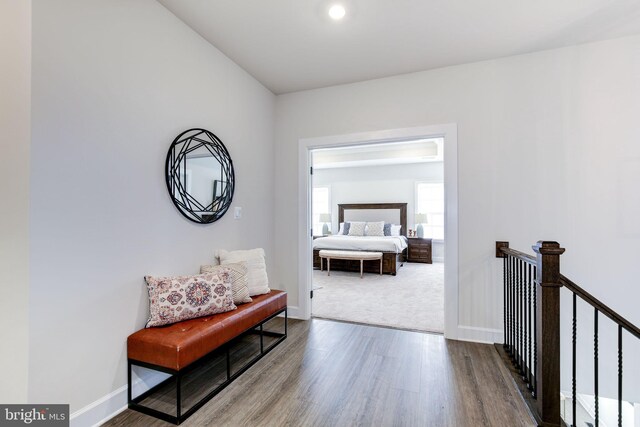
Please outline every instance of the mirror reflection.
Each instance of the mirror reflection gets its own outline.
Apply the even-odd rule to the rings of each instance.
[[[167,183],[169,191],[175,205],[183,215],[192,221],[200,223],[208,223],[213,222],[220,218],[229,208],[233,193],[233,166],[227,150],[219,139],[210,132],[202,129],[192,129],[182,133],[174,140],[167,157]]]

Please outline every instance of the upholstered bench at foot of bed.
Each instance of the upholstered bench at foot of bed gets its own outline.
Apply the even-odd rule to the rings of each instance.
[[[286,318],[287,296],[286,292],[274,290],[267,294],[253,297],[253,302],[239,305],[236,310],[180,322],[170,325],[143,329],[129,336],[127,342],[129,390],[129,408],[178,424],[184,420],[268,352],[286,338]],[[229,370],[229,357],[227,348],[227,380],[186,412],[182,413],[180,402],[180,385],[181,377],[209,355],[226,346],[236,338],[255,329],[260,336],[260,351],[258,355],[232,376]],[[166,382],[174,379],[176,384],[177,402],[176,416],[148,408],[138,404],[162,384],[158,385],[136,397],[132,397],[132,366],[140,366],[173,375]],[[281,313],[285,314],[284,333],[263,332],[263,324]],[[278,338],[273,344],[266,348],[263,347],[263,335]]]
[[[328,275],[330,275],[330,267],[331,259],[352,260],[360,260],[360,271],[361,279],[363,276],[363,264],[365,260],[379,260],[380,264],[380,276],[383,272],[382,265],[383,256],[382,252],[353,251],[331,250],[320,250],[319,254],[321,261],[320,269],[323,270],[322,260],[327,258],[327,267]]]

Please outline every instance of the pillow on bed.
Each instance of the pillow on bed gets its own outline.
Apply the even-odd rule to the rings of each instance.
[[[390,235],[393,236],[400,236],[401,230],[401,225],[391,224],[390,231]]]
[[[379,221],[381,222],[367,222],[366,233],[367,236],[384,236],[384,221]]]
[[[348,231],[348,235],[351,236],[364,236],[365,228],[366,226],[366,222],[350,222],[350,227]]]
[[[350,222],[346,222],[342,223],[341,222],[341,228],[342,232],[338,234],[347,235],[348,235],[350,230]],[[345,226],[342,229],[342,224]]]
[[[391,225],[393,225],[389,223],[385,223],[384,226],[383,230],[384,236],[391,236]]]

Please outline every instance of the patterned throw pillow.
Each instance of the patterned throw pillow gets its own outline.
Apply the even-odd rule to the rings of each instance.
[[[201,274],[210,273],[219,274],[219,272],[226,268],[229,269],[229,273],[231,278],[231,284],[234,304],[238,305],[240,304],[252,302],[252,300],[249,295],[247,272],[246,264],[242,262],[238,263],[227,264],[223,266],[219,265],[214,266],[212,265],[205,265],[201,266],[200,271]]]
[[[366,222],[350,222],[350,227],[348,233],[349,236],[363,236],[365,230]]]
[[[264,249],[258,247],[258,249],[229,251],[223,250],[219,250],[220,264],[224,266],[232,263],[245,262],[247,270],[248,286],[250,296],[254,296],[269,293],[270,291],[266,269],[265,254]]]
[[[218,273],[209,273],[191,276],[161,277],[145,276],[150,302],[150,315],[145,327],[159,326],[179,322],[185,320],[233,310],[237,308],[234,303],[231,287],[231,278],[230,269],[223,269]]]
[[[384,236],[384,221],[380,221],[382,222],[367,222],[367,236]]]

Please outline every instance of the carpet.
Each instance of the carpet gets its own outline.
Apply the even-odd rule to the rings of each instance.
[[[411,330],[443,333],[444,327],[444,263],[429,264],[405,263],[398,271],[396,276],[365,273],[361,280],[358,272],[331,271],[331,276],[327,276],[327,271],[313,270],[313,282],[314,296],[312,300],[312,315],[316,317]]]

